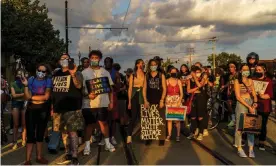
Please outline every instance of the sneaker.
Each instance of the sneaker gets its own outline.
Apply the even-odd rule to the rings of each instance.
[[[26,141],[22,141],[22,147],[25,147],[26,145]]]
[[[25,161],[23,165],[32,165],[31,161]]]
[[[65,165],[69,164],[72,159],[72,156],[68,154],[66,155],[65,155],[62,161],[55,164],[60,165]]]
[[[82,137],[78,137],[78,142],[80,146],[82,143]]]
[[[77,158],[72,158],[71,163],[71,165],[80,165],[80,164]]]
[[[117,142],[114,136],[110,139],[111,144],[115,145],[113,146],[117,145]]]
[[[90,138],[90,142],[91,144],[97,142],[97,141],[96,137],[92,135]]]
[[[264,151],[265,151],[265,149],[264,144],[259,144],[259,150]]]
[[[194,138],[195,136],[195,134],[191,133],[187,138],[190,140]]]
[[[239,150],[238,149],[238,153],[239,157],[243,158],[247,158],[247,156],[244,151],[243,149]]]
[[[230,128],[235,126],[235,123],[232,119],[229,124],[226,126],[230,127]]]
[[[180,142],[180,136],[177,136],[176,138],[176,142]]]
[[[13,145],[12,149],[15,150],[19,147],[18,146],[17,142],[15,143],[13,143]]]
[[[102,146],[105,145],[105,140],[103,138],[100,143],[98,145]]]
[[[249,153],[249,157],[251,158],[255,158],[255,154],[253,150],[250,150]]]
[[[109,151],[110,152],[114,152],[115,150],[114,146],[111,144],[108,138],[107,138],[103,141],[105,141],[105,150]]]
[[[204,129],[203,134],[204,137],[209,136],[208,130],[206,129]]]
[[[164,141],[170,141],[170,137],[172,136],[167,136],[166,140]]]
[[[203,134],[199,134],[197,138],[197,140],[201,141],[202,139],[203,141]]]
[[[36,158],[36,162],[43,165],[48,165],[48,160],[46,160],[46,159],[42,157],[43,158],[37,159]]]
[[[91,152],[90,147],[90,142],[88,141],[84,144],[86,144],[83,152],[83,156],[84,154],[85,156],[90,155]]]
[[[10,129],[9,132],[10,135],[13,135],[13,129]]]
[[[20,127],[19,129],[18,127],[18,132],[21,133],[22,133],[22,127]]]

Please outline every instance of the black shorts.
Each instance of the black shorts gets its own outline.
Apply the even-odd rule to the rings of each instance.
[[[97,121],[107,121],[108,115],[108,108],[106,107],[102,107],[104,108],[88,108],[82,109],[82,112],[85,122],[86,125],[91,124],[97,123]]]
[[[13,100],[12,103],[12,108],[16,108],[20,110],[18,111],[23,110],[24,106],[24,102],[26,101],[19,101]]]
[[[192,105],[191,112],[190,114],[191,118],[196,117],[205,117],[207,113],[207,98],[208,98],[206,94],[202,93],[198,93],[197,95],[196,93],[193,99]]]

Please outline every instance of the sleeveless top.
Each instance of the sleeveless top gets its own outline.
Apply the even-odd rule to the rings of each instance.
[[[178,83],[174,86],[171,85],[169,81],[168,80],[167,91],[167,95],[169,96],[180,95],[180,88],[178,84]]]
[[[148,102],[152,104],[159,104],[161,99],[163,90],[162,85],[162,73],[158,72],[156,76],[154,77],[150,74],[151,73],[147,74],[147,93],[146,91]]]
[[[249,93],[250,95],[252,92],[252,91],[251,87],[246,86],[242,83],[241,85],[240,83],[240,93],[243,94]]]
[[[76,88],[74,84],[73,80],[69,72],[70,71],[63,72],[62,70],[58,70],[53,77],[53,87],[52,100],[54,107],[54,112],[60,113],[80,110],[82,106],[82,94],[81,89]]]

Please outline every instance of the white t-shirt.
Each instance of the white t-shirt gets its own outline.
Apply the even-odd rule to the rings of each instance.
[[[96,70],[89,67],[82,71],[83,79],[83,85],[85,89],[85,94],[88,94],[88,92],[86,84],[86,80],[89,80],[102,77],[108,77],[110,85],[111,86],[115,85],[114,84],[110,75],[110,73],[103,68],[101,66],[101,68]],[[108,106],[110,102],[109,98],[109,94],[100,94],[93,100],[89,99],[88,97],[84,97],[83,100],[82,108],[97,108],[108,107]]]

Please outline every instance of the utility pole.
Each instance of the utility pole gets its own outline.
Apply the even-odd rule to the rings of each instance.
[[[215,74],[216,63],[215,65],[216,61],[215,59],[216,57],[216,43],[218,39],[217,37],[212,37],[212,38],[208,40],[211,42],[212,42],[212,50],[213,64],[213,68]]]
[[[68,54],[69,41],[68,40],[68,2],[69,1],[65,0],[65,35],[66,49],[66,53]]]

